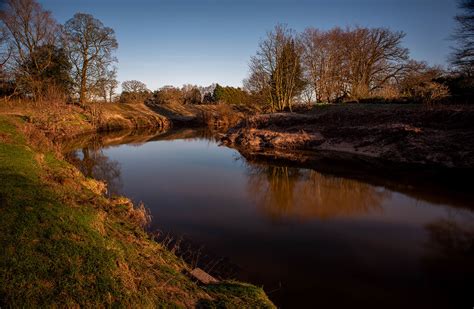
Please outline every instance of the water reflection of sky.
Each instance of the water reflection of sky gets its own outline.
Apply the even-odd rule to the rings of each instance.
[[[183,139],[143,143],[139,145],[122,145],[95,150],[98,168],[105,180],[104,171],[111,166],[121,171],[112,175],[120,178],[118,191],[136,201],[143,201],[151,210],[153,217],[152,227],[185,235],[239,264],[245,270],[241,278],[273,288],[282,284],[286,287],[273,297],[279,304],[312,303],[306,292],[317,287],[326,296],[314,303],[323,305],[333,297],[335,288],[339,289],[339,294],[354,300],[359,299],[351,291],[378,294],[372,299],[363,299],[367,305],[381,297],[402,297],[394,304],[403,305],[403,297],[417,295],[420,304],[442,304],[448,298],[423,299],[434,292],[422,281],[427,268],[420,263],[431,254],[432,242],[441,243],[446,240],[436,238],[436,230],[451,228],[442,222],[451,222],[469,230],[473,227],[474,215],[470,209],[438,205],[381,187],[351,179],[326,175],[310,170],[246,162],[235,150],[219,146],[214,142],[204,139]],[[78,151],[76,158],[80,165],[84,151]],[[408,281],[418,283],[405,285]]]

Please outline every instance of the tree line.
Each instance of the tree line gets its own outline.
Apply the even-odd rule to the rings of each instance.
[[[83,104],[95,97],[111,98],[117,86],[114,51],[119,47],[114,32],[112,28],[104,26],[102,22],[89,14],[77,13],[63,25],[58,24],[50,12],[43,9],[41,5],[35,0],[5,0],[0,15],[1,26],[0,31],[0,65],[1,90],[3,96],[20,96],[40,100],[53,94],[60,94],[76,99]]]
[[[291,109],[294,102],[344,102],[351,101],[382,100],[420,102],[434,102],[443,100],[450,96],[459,103],[463,101],[467,102],[472,98],[474,86],[473,77],[474,49],[474,0],[461,0],[458,5],[464,12],[455,17],[458,26],[453,36],[457,46],[451,57],[452,68],[448,71],[436,66],[430,66],[425,62],[416,61],[409,58],[409,51],[401,44],[406,33],[399,31],[393,31],[387,28],[348,27],[344,29],[339,27],[328,30],[322,30],[312,27],[305,29],[302,33],[298,33],[284,25],[278,24],[260,43],[257,51],[250,61],[250,75],[244,82],[245,89],[250,93],[261,98],[273,111],[278,110]]]
[[[64,99],[86,103],[90,101],[104,101],[135,102],[152,101],[159,104],[175,103],[184,104],[212,104],[218,102],[230,104],[258,105],[268,107],[273,111],[291,109],[295,103],[369,101],[386,101],[433,102],[445,100],[449,96],[457,101],[469,100],[473,95],[474,27],[474,0],[461,0],[460,6],[464,13],[456,16],[458,27],[453,35],[457,45],[451,57],[451,71],[410,59],[408,49],[401,45],[406,33],[385,28],[352,27],[323,30],[311,27],[299,33],[279,23],[260,43],[257,51],[250,61],[250,73],[242,88],[216,85],[205,87],[185,85],[181,88],[166,86],[152,92],[141,81],[133,80],[123,82],[120,97],[115,93],[118,86],[115,52],[118,46],[114,30],[89,14],[77,13],[62,25],[35,0],[5,0],[0,15],[0,95],[7,97],[15,96],[37,100],[59,95]]]
[[[117,101],[125,103],[151,101],[159,103],[198,104],[210,104],[218,102],[226,102],[230,104],[237,104],[245,99],[248,104],[248,94],[240,88],[225,87],[215,84],[208,87],[200,87],[192,85],[185,85],[181,88],[166,86],[154,92],[150,91],[142,81],[130,80],[122,82],[122,92],[118,97],[116,90],[119,84],[117,80],[117,60],[114,54],[119,46],[113,29],[104,25],[101,21],[89,14],[77,13],[62,25],[57,22],[49,11],[45,10],[36,0],[6,0],[1,8],[0,19],[0,95],[7,98],[16,97],[35,100],[50,100],[53,96],[64,101],[76,101],[82,104],[92,101],[112,102]]]
[[[459,2],[459,6],[465,12],[455,17],[458,26],[452,38],[459,44],[451,57],[452,68],[448,71],[438,66],[430,66],[426,62],[410,59],[409,50],[401,45],[406,33],[385,28],[350,27],[321,30],[310,26],[300,34],[284,25],[279,24],[260,42],[256,55],[251,58],[249,67],[250,75],[244,82],[244,88],[224,87],[217,84],[206,87],[186,85],[181,88],[166,86],[148,95],[147,98],[159,104],[175,103],[186,104],[211,104],[217,102],[268,107],[273,111],[289,109],[296,103],[306,103],[323,102],[329,103],[346,102],[418,102],[429,103],[445,101],[449,98],[456,103],[469,102],[474,90],[473,73],[474,47],[474,0],[464,0]]]
[[[333,102],[358,101],[371,99],[384,100],[435,101],[447,98],[450,88],[446,81],[448,73],[439,67],[432,67],[423,62],[416,61],[409,58],[409,51],[402,44],[405,33],[383,28],[349,27],[344,29],[338,27],[325,31],[314,28],[308,28],[301,33],[297,33],[284,25],[278,25],[260,42],[257,54],[250,59],[250,77],[243,82],[248,92],[263,96],[273,111],[278,110],[291,109],[293,104],[298,101],[335,103]]]
[[[254,97],[249,93],[240,87],[222,86],[216,83],[206,87],[191,85],[185,85],[180,88],[172,86],[165,86],[153,92],[150,92],[145,99],[157,104],[212,104],[221,103],[233,105],[254,105],[255,103]],[[125,103],[128,100],[124,99]]]

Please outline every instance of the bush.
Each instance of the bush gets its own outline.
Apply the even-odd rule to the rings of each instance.
[[[182,91],[178,88],[171,86],[165,86],[158,90],[153,93],[152,99],[154,103],[159,104],[181,104],[184,100]]]
[[[257,101],[253,95],[242,89],[229,86],[223,87],[217,84],[214,90],[212,97],[215,103],[220,102],[227,104],[234,105],[247,105],[245,106],[255,105]]]

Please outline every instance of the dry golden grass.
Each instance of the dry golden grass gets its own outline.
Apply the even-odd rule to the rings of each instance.
[[[159,128],[167,128],[171,126],[171,123],[165,116],[158,114],[142,103],[131,104],[117,103],[92,103],[82,106],[72,104],[68,104],[64,101],[56,100],[47,101],[13,100],[2,100],[0,103],[0,114],[7,115],[13,115],[19,117],[44,133],[47,138],[53,140],[76,135],[87,132],[116,130],[120,129],[135,128],[146,128],[150,127]]]

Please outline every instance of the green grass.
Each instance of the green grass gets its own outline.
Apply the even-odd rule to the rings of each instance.
[[[108,200],[94,187],[95,181],[86,178],[66,162],[58,159],[52,153],[42,153],[31,146],[18,130],[22,120],[0,115],[0,247],[0,307],[76,306],[97,307],[109,306],[126,307],[191,307],[196,306],[228,308],[245,307],[273,307],[261,288],[234,282],[205,287],[196,284],[183,274],[189,267],[159,244],[151,241],[142,228],[129,219],[133,209],[125,200]]]
[[[232,281],[229,281],[214,285],[210,285],[205,289],[211,293],[218,296],[218,298],[214,300],[205,300],[201,301],[200,305],[210,308],[274,308],[273,304],[269,303],[266,295],[263,290],[252,285]]]
[[[105,242],[96,231],[90,228],[91,220],[94,216],[93,209],[86,207],[66,207],[60,202],[61,198],[46,186],[41,179],[42,168],[35,158],[35,153],[20,142],[23,138],[14,138],[16,142],[8,144],[4,143],[0,144],[0,194],[2,202],[0,213],[1,222],[0,226],[2,254],[0,256],[0,297],[7,305],[48,305],[52,298],[62,305],[95,303],[105,298],[107,292],[117,290],[117,283],[111,280],[116,253],[108,249]],[[14,134],[11,124],[0,118],[2,133]]]

